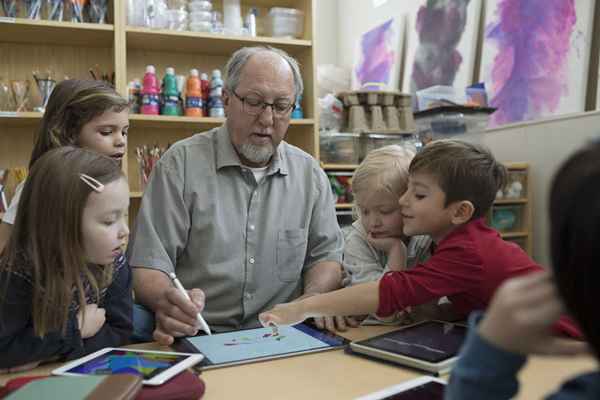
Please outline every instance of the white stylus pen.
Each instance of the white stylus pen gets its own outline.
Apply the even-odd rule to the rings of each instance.
[[[186,298],[187,299],[191,301],[191,299],[188,293],[182,285],[174,273],[170,272],[169,275],[173,282],[175,286]],[[197,315],[197,320],[198,320],[203,331],[209,335],[211,335],[212,334],[210,329],[207,323],[202,316],[200,312]]]

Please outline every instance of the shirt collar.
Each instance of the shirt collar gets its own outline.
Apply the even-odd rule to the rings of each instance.
[[[216,145],[217,149],[216,153],[216,168],[218,170],[224,167],[234,166],[243,167],[238,155],[231,141],[226,124],[219,127],[216,136]],[[288,158],[286,152],[287,143],[282,141],[277,148],[267,171],[267,175],[271,175],[277,173],[284,175],[288,175]]]

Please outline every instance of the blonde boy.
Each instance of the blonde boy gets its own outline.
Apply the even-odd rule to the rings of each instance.
[[[408,270],[387,272],[379,281],[367,283],[308,298],[299,302],[282,304],[258,316],[263,324],[291,324],[314,316],[375,314],[381,317],[445,296],[450,299],[454,312],[464,318],[472,311],[485,309],[497,287],[508,278],[530,273],[541,272],[543,268],[530,259],[518,245],[501,240],[499,233],[485,225],[484,217],[493,203],[496,191],[505,184],[506,170],[485,147],[454,140],[441,140],[429,144],[412,161],[409,168],[408,191],[399,199],[404,223],[403,233],[408,236],[428,234],[435,243],[435,251],[429,260]],[[578,330],[566,317],[557,322],[557,329],[572,336],[581,336]]]

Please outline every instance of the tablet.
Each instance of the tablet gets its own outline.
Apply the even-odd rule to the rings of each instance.
[[[365,340],[350,343],[351,350],[358,353],[435,373],[446,373],[456,360],[459,351],[466,336],[467,330],[466,325],[437,321],[425,321]]]
[[[291,326],[280,326],[276,335],[271,328],[260,328],[215,334],[208,336],[204,335],[179,339],[176,343],[176,349],[192,353],[198,352],[203,354],[204,358],[198,366],[202,369],[208,369],[267,360],[342,348],[347,344],[348,340],[332,332],[320,330],[304,323]]]
[[[370,394],[358,398],[355,400],[443,400],[446,382],[429,376],[424,376],[396,385],[392,386]]]
[[[127,373],[142,376],[144,385],[160,385],[184,370],[200,362],[204,356],[200,354],[191,354],[119,348],[105,348],[82,358],[70,362],[52,371],[52,375],[105,375]]]

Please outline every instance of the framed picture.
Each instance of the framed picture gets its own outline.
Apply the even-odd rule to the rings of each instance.
[[[498,109],[491,117],[490,126],[540,118],[545,116],[584,111],[587,86],[595,0],[491,0],[487,2],[480,74],[488,92],[489,105]]]
[[[463,88],[473,83],[474,69],[481,12],[481,0],[419,0],[420,6],[409,13],[407,25],[407,47],[402,87],[403,91],[413,93],[418,90],[437,85],[453,86],[459,88]]]

